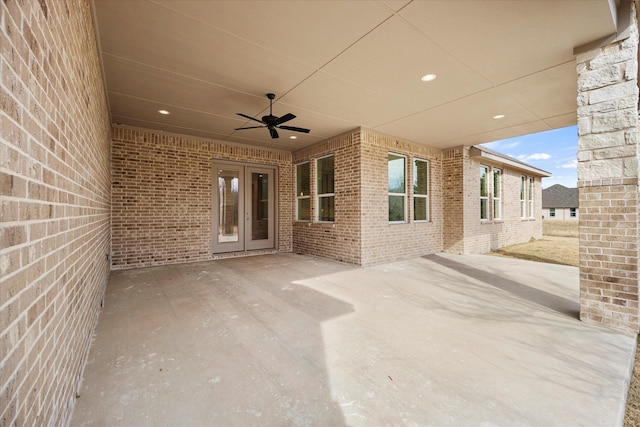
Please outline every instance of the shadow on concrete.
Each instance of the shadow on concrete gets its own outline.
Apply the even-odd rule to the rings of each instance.
[[[318,425],[346,426],[341,405],[332,398],[321,325],[324,320],[354,312],[352,305],[295,283],[306,278],[322,276],[329,270],[347,270],[351,267],[306,257],[280,255],[225,260],[112,272],[106,295],[106,304],[100,319],[85,372],[81,396],[77,401],[71,425],[210,425],[229,426]]]
[[[539,305],[576,319],[579,319],[579,314],[580,308],[579,303],[540,289],[525,285],[504,277],[457,262],[450,259],[434,254],[423,256],[423,258],[440,265],[451,269],[459,273],[502,290],[520,298]]]

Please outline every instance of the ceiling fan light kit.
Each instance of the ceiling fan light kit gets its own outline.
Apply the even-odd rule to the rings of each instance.
[[[276,94],[270,93],[265,95],[270,100],[269,115],[263,116],[261,120],[255,118],[242,113],[236,113],[245,118],[262,124],[262,126],[253,126],[237,128],[234,130],[241,130],[261,128],[267,128],[269,131],[272,139],[278,139],[279,135],[276,129],[280,129],[304,133],[309,133],[311,129],[289,126],[284,126],[283,124],[297,117],[289,112],[283,116],[279,117],[272,115],[272,104]]]

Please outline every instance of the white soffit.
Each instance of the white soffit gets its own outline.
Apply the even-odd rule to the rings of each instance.
[[[502,138],[575,123],[576,81],[573,48],[616,33],[609,0],[499,1],[462,0],[302,1],[212,1],[94,0],[94,9],[113,122],[255,145],[278,144],[294,150],[360,126],[436,147],[483,143],[496,135]],[[299,116],[287,124],[311,128],[311,134],[295,134],[300,138],[290,141],[285,131],[277,142],[270,139],[266,129],[237,131],[233,128],[255,124],[235,114],[241,112],[258,118],[268,112],[267,92],[275,92],[274,113],[277,117],[289,112]],[[426,73],[438,74],[435,80],[425,84],[419,78]],[[157,109],[170,109],[171,115],[159,117]],[[491,119],[495,114],[506,114],[503,120]]]
[[[594,40],[595,34],[608,35],[616,31],[607,0],[597,1],[548,1],[526,0],[516,1],[506,0],[484,1],[467,0],[455,1],[442,0],[438,1],[415,1],[400,11],[400,15],[451,54],[496,85],[505,83],[573,60],[573,48]]]
[[[513,159],[512,159],[491,153],[477,147],[470,147],[470,157],[475,157],[483,159],[490,162],[511,167],[517,170],[523,171],[541,177],[549,177],[552,175],[548,172],[531,166]]]

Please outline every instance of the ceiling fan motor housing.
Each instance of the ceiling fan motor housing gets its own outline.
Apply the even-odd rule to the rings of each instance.
[[[282,129],[296,132],[309,133],[310,129],[283,125],[285,123],[297,117],[293,113],[288,113],[283,116],[279,117],[272,115],[272,109],[273,99],[275,98],[275,94],[269,93],[265,95],[270,100],[269,109],[269,115],[262,116],[261,120],[242,113],[236,113],[239,115],[247,119],[263,124],[265,126],[251,126],[234,129],[237,130],[242,130],[259,128],[264,127],[268,128],[272,139],[276,139],[280,137],[276,129]]]
[[[267,115],[262,117],[262,121],[271,126],[278,120],[278,117],[277,117],[273,115]]]

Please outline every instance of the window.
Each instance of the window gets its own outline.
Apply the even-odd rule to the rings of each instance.
[[[414,221],[429,221],[429,162],[424,160],[414,159],[413,164],[413,217]]]
[[[480,169],[480,216],[481,220],[489,220],[489,175],[489,168],[486,166],[481,166]]]
[[[526,184],[527,180],[525,176],[521,176],[520,191],[520,217],[525,219],[526,215],[526,197],[525,199],[526,191]]]
[[[577,213],[576,208],[570,208],[570,212],[569,213],[570,217],[576,217],[577,215]]]
[[[485,221],[502,219],[502,171],[499,169],[494,169],[488,166],[482,165],[480,167],[480,219]]]
[[[310,162],[306,162],[296,165],[296,219],[302,221],[310,221]]]
[[[405,222],[406,214],[406,178],[405,180],[406,170],[405,163],[406,159],[404,156],[388,153],[388,186],[389,218],[389,222]]]
[[[334,188],[334,156],[330,155],[316,160],[316,162],[318,213],[318,221],[323,221],[330,222],[334,221],[334,203],[335,199]]]
[[[549,211],[549,216],[551,217],[555,217],[556,215],[555,208],[550,208]]]
[[[501,182],[501,174],[502,176],[501,170],[497,169],[493,169],[493,190],[492,194],[493,200],[493,219],[497,220],[501,219],[501,195],[502,191]]]
[[[528,179],[528,210],[529,218],[534,218],[534,178],[530,177]]]

